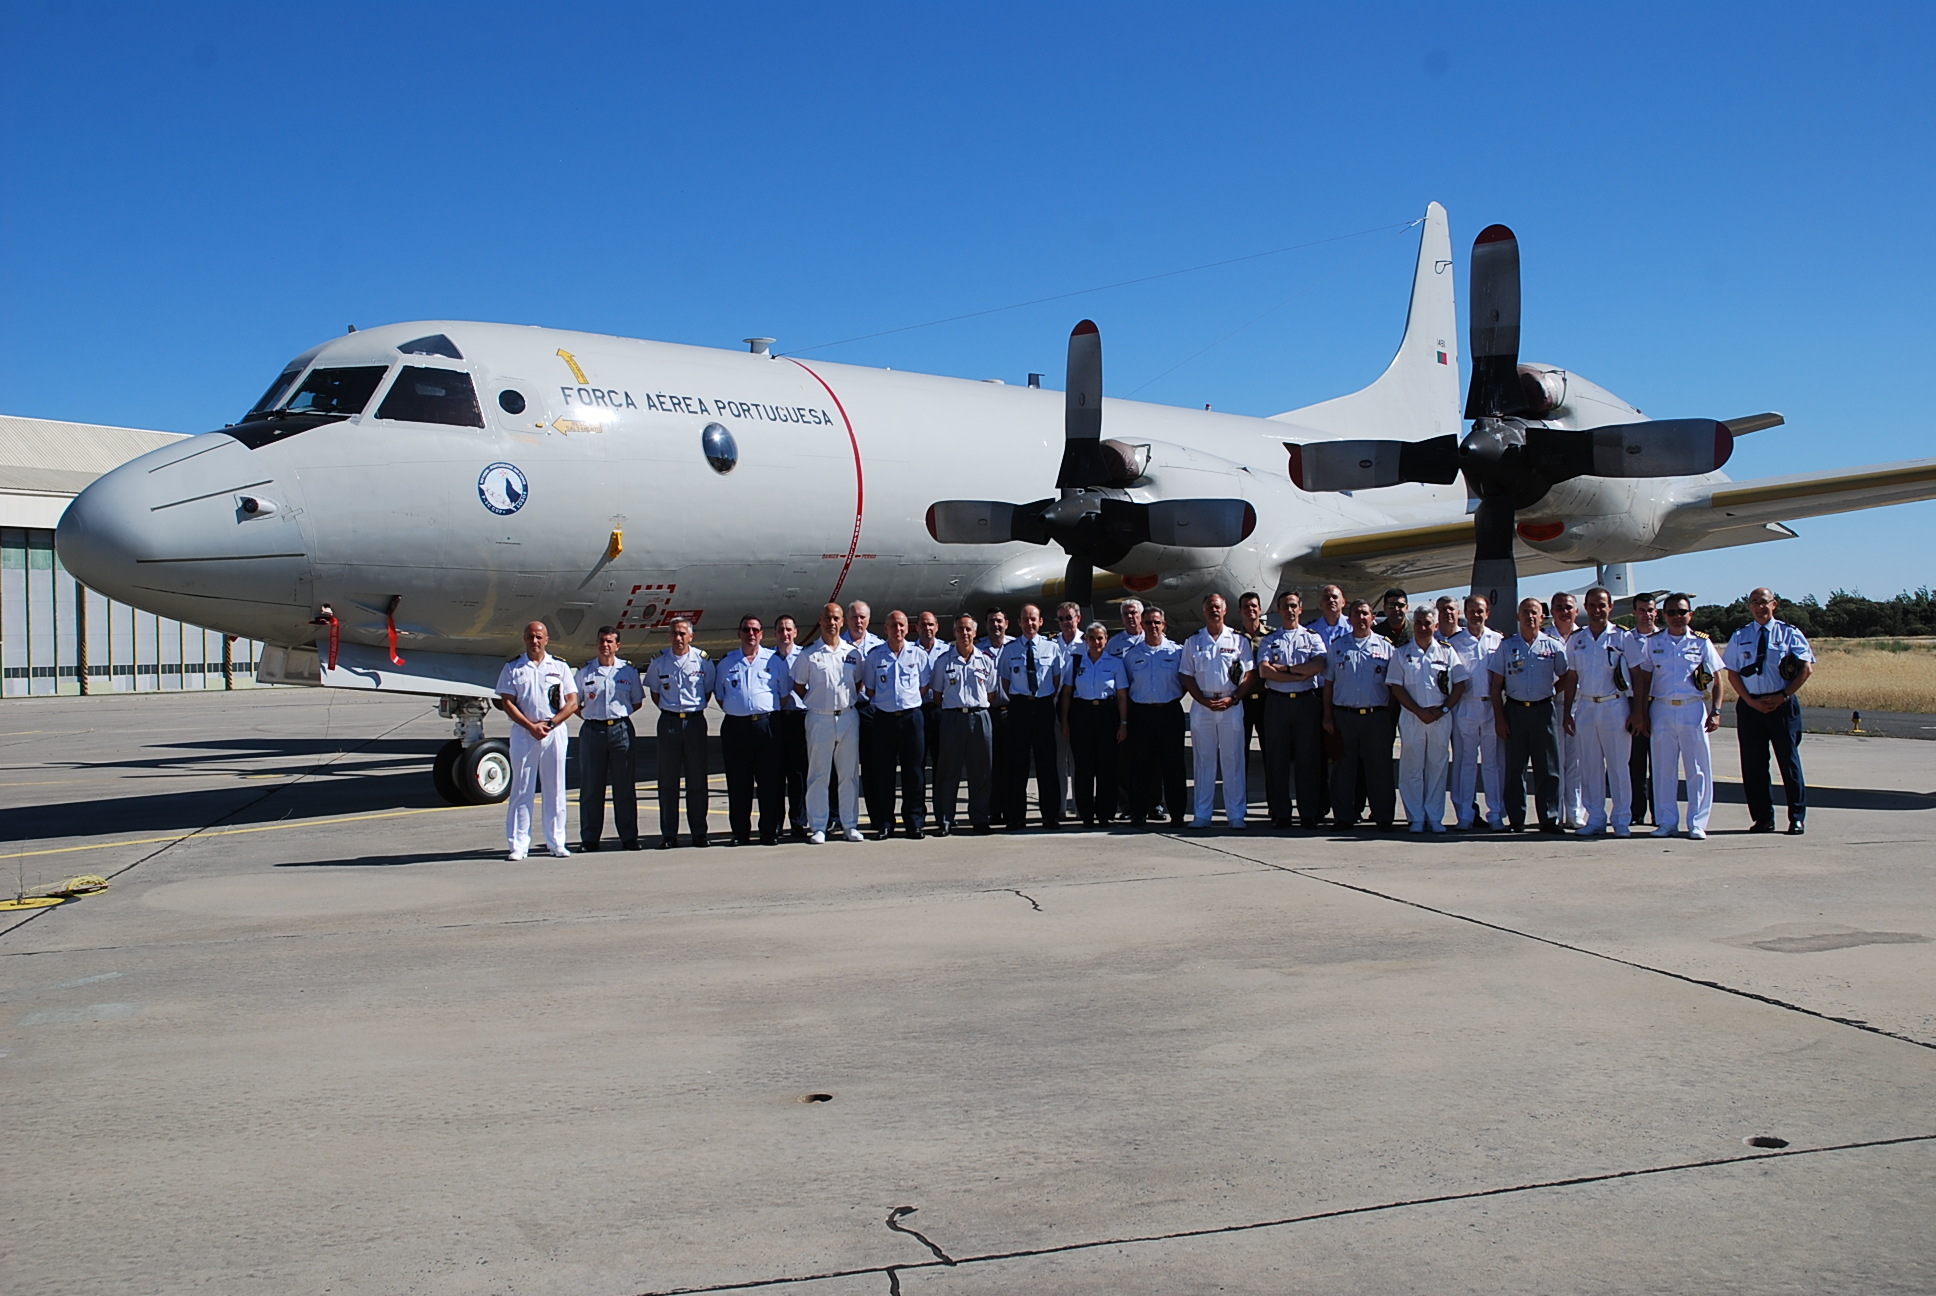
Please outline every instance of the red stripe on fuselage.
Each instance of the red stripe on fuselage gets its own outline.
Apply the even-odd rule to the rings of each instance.
[[[849,437],[854,459],[856,490],[853,525],[849,547],[839,576],[828,598],[828,602],[838,602],[845,581],[857,556],[863,521],[864,503],[864,480],[862,459],[852,421],[839,397],[824,379],[808,366],[792,357],[786,357],[812,376],[825,390],[842,416]]]

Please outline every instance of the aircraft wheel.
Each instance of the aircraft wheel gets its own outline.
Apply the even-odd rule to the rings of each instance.
[[[475,805],[502,802],[507,799],[513,779],[508,740],[504,739],[487,739],[464,751],[454,768],[455,781],[464,798]]]
[[[452,738],[437,751],[432,770],[433,782],[439,795],[446,801],[453,804],[464,804],[469,801],[457,784],[454,768],[465,753],[461,741]]]

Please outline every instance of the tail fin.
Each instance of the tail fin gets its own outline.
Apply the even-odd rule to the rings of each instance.
[[[1418,440],[1440,435],[1457,435],[1461,425],[1458,354],[1451,245],[1446,210],[1433,201],[1425,213],[1406,330],[1395,357],[1380,378],[1357,392],[1273,417],[1342,438]]]

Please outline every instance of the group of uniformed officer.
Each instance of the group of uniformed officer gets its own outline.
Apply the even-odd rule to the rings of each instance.
[[[1764,588],[1749,597],[1754,619],[1722,651],[1689,627],[1690,597],[1667,595],[1659,628],[1651,596],[1636,597],[1632,631],[1611,622],[1612,594],[1595,586],[1578,606],[1569,593],[1551,600],[1522,599],[1514,635],[1488,630],[1485,598],[1446,599],[1409,611],[1403,591],[1387,591],[1380,622],[1370,604],[1327,585],[1308,624],[1297,591],[1278,597],[1279,628],[1268,626],[1257,594],[1243,594],[1232,626],[1221,594],[1201,600],[1202,628],[1181,644],[1169,639],[1164,609],[1126,599],[1115,635],[1067,602],[1055,609],[1059,633],[1045,636],[1041,608],[1024,604],[1012,637],[1003,610],[953,617],[946,639],[934,613],[889,612],[880,637],[866,603],[825,604],[809,643],[784,615],[769,649],[758,617],[740,619],[738,648],[716,661],[693,645],[690,621],[672,621],[669,645],[641,671],[619,657],[619,632],[601,627],[596,658],[575,673],[548,652],[543,622],[525,628],[526,651],[503,667],[497,693],[514,726],[507,836],[513,860],[529,853],[534,795],[543,784],[547,847],[565,856],[565,720],[580,717],[581,847],[599,849],[609,786],[621,846],[641,847],[632,763],[633,717],[649,698],[656,708],[660,849],[676,845],[682,792],[691,844],[708,846],[705,708],[718,700],[733,842],[775,844],[789,823],[796,839],[861,841],[861,801],[874,836],[1024,828],[1031,765],[1042,826],[1184,823],[1186,729],[1195,765],[1189,827],[1210,825],[1222,783],[1225,822],[1245,827],[1249,734],[1258,733],[1271,825],[1395,828],[1398,800],[1411,833],[1445,832],[1448,794],[1455,831],[1524,829],[1528,770],[1539,831],[1628,836],[1651,791],[1656,837],[1677,832],[1684,770],[1687,836],[1704,838],[1714,799],[1709,735],[1719,726],[1722,677],[1734,688],[1745,791],[1756,832],[1774,831],[1769,754],[1782,772],[1791,834],[1805,828],[1798,693],[1814,661],[1804,635],[1775,618],[1776,598]],[[1400,750],[1396,789],[1390,756],[1395,736]]]

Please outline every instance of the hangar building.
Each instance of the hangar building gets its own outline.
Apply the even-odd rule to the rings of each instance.
[[[86,589],[64,570],[54,549],[54,531],[68,502],[97,477],[120,464],[182,437],[172,433],[0,415],[0,697],[106,692],[172,691],[252,686],[259,644],[149,614]]]

